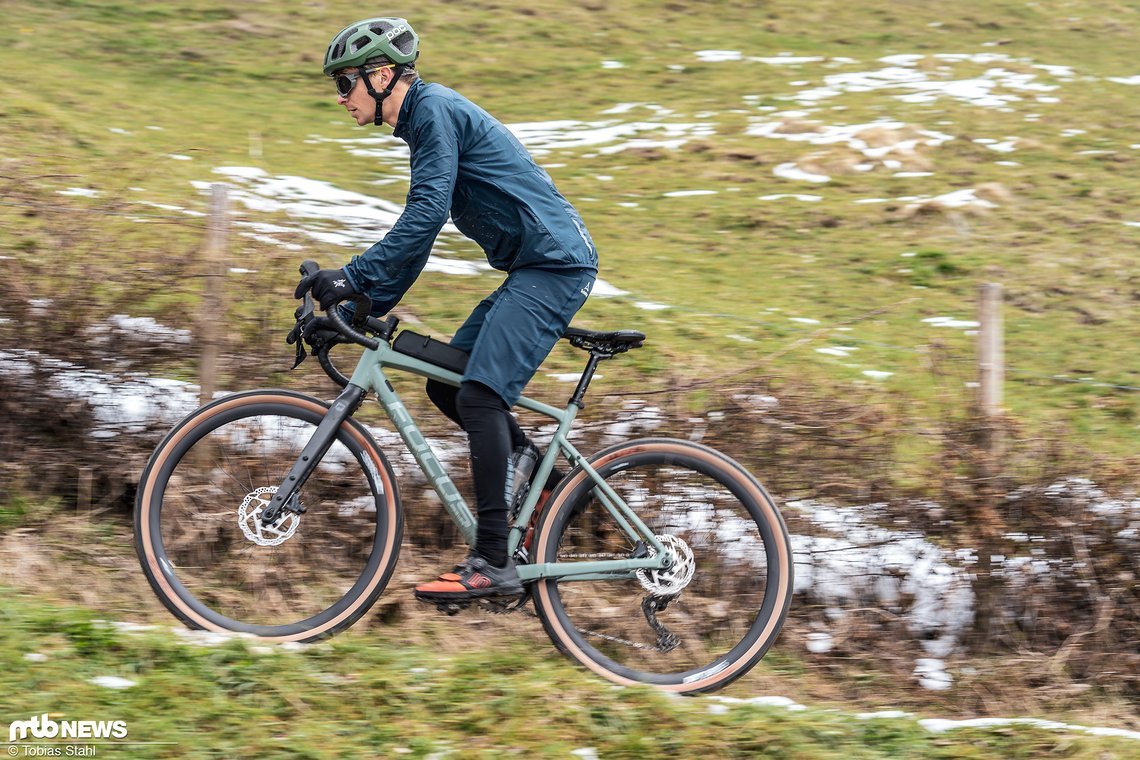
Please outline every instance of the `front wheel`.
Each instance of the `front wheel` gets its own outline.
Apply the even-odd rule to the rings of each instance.
[[[363,426],[351,419],[345,421],[309,479],[298,491],[301,513],[289,511],[273,526],[264,525],[259,517],[327,412],[327,406],[313,398],[285,391],[256,391],[229,396],[202,407],[182,420],[155,450],[140,481],[135,512],[136,549],[148,581],[164,605],[191,628],[248,633],[276,641],[310,641],[335,634],[361,617],[379,597],[395,566],[402,533],[402,513],[392,468]]]
[[[646,439],[616,445],[594,456],[588,462],[675,558],[672,567],[663,570],[635,571],[600,579],[549,578],[535,583],[534,599],[545,628],[558,648],[597,674],[620,684],[645,683],[681,693],[713,691],[746,674],[761,658],[778,635],[792,597],[793,555],[784,522],[767,492],[744,468],[723,454],[691,442],[667,439]],[[536,527],[535,562],[566,563],[649,556],[655,552],[631,533],[603,502],[592,478],[579,466],[562,481]]]

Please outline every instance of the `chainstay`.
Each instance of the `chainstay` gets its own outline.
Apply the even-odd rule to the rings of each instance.
[[[575,627],[575,631],[583,635],[623,645],[632,648],[647,651],[668,652],[677,647],[680,640],[665,628],[656,618],[654,611],[658,609],[664,609],[668,602],[658,607],[651,604],[651,597],[646,597],[642,604],[642,608],[648,623],[657,636],[658,642],[655,646],[625,639],[600,632]],[[528,617],[537,618],[537,613],[527,607],[527,603],[532,600],[532,594],[528,591],[522,598],[508,602],[499,602],[492,599],[481,599],[476,601],[476,605],[487,613],[500,615],[518,612]],[[584,560],[627,559],[629,554],[605,553],[590,553],[588,554],[559,554],[558,560]]]
[[[670,651],[679,645],[678,637],[666,629],[656,618],[655,611],[664,609],[675,597],[670,597],[662,604],[652,601],[653,597],[646,596],[641,605],[648,623],[657,636],[657,645],[651,645],[622,638],[600,632],[575,627],[575,631],[583,635],[623,645],[635,649],[665,653]],[[508,603],[501,603],[486,599],[477,602],[480,608],[492,614],[506,614],[517,612],[529,617],[538,618],[538,614],[525,605],[534,598],[528,591],[522,599]],[[627,559],[628,555],[609,553],[594,553],[590,554],[560,554],[558,559]]]

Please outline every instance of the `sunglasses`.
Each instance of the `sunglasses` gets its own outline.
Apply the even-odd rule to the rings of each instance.
[[[395,64],[385,64],[362,69],[358,69],[352,73],[345,72],[334,77],[334,81],[338,95],[347,98],[354,88],[358,79],[365,74],[371,74],[383,68],[393,68]]]

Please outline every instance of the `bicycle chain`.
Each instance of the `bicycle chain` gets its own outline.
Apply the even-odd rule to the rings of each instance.
[[[654,617],[649,623],[658,636],[658,644],[654,646],[625,639],[596,631],[592,631],[576,627],[575,631],[583,635],[600,639],[638,649],[665,653],[670,651],[680,644],[679,638],[663,627]],[[522,608],[525,601],[516,606],[511,607],[504,603],[500,603],[487,599],[477,601],[479,608],[491,614],[506,614],[517,612],[529,617],[538,618],[537,614],[531,610]]]
[[[600,632],[575,627],[575,631],[583,635],[621,644],[636,649],[666,653],[680,645],[680,639],[657,620],[656,612],[664,609],[674,597],[662,604],[657,597],[646,597],[642,603],[642,609],[650,626],[657,635],[657,645],[650,645],[625,639]],[[487,613],[499,615],[517,612],[528,617],[537,618],[537,613],[524,607],[531,597],[527,594],[522,599],[511,602],[502,602],[492,599],[483,599],[475,601],[478,607]]]
[[[644,650],[665,652],[670,650],[664,650],[657,646],[653,646],[638,642],[631,641],[607,634],[576,628],[575,630],[581,634],[628,646],[632,648]]]
[[[680,639],[657,620],[656,613],[665,609],[678,595],[662,597],[648,596],[644,598],[641,607],[648,623],[657,636],[657,642],[655,646],[625,639],[608,634],[575,627],[576,633],[624,645],[636,649],[666,653],[680,645]],[[517,612],[536,619],[537,613],[524,607],[531,599],[531,595],[528,591],[520,597],[509,601],[502,601],[492,598],[479,599],[474,602],[484,611],[493,614],[507,614]],[[558,557],[562,559],[624,559],[625,555],[607,554],[566,554]]]

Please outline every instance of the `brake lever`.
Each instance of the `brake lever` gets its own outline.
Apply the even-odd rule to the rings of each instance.
[[[297,316],[299,320],[312,315],[315,311],[315,305],[310,291],[306,291],[303,296],[302,305]],[[306,260],[299,266],[299,271],[302,277],[314,274],[320,271],[320,267],[318,263],[312,260]]]
[[[305,328],[314,318],[315,306],[311,294],[307,291],[303,297],[301,305],[297,307],[294,313],[295,323],[292,329],[286,337],[286,343],[290,345],[296,345],[295,362],[291,369],[295,369],[302,364],[308,355],[305,345]],[[299,271],[302,277],[318,272],[320,267],[315,261],[307,260],[301,264]]]

